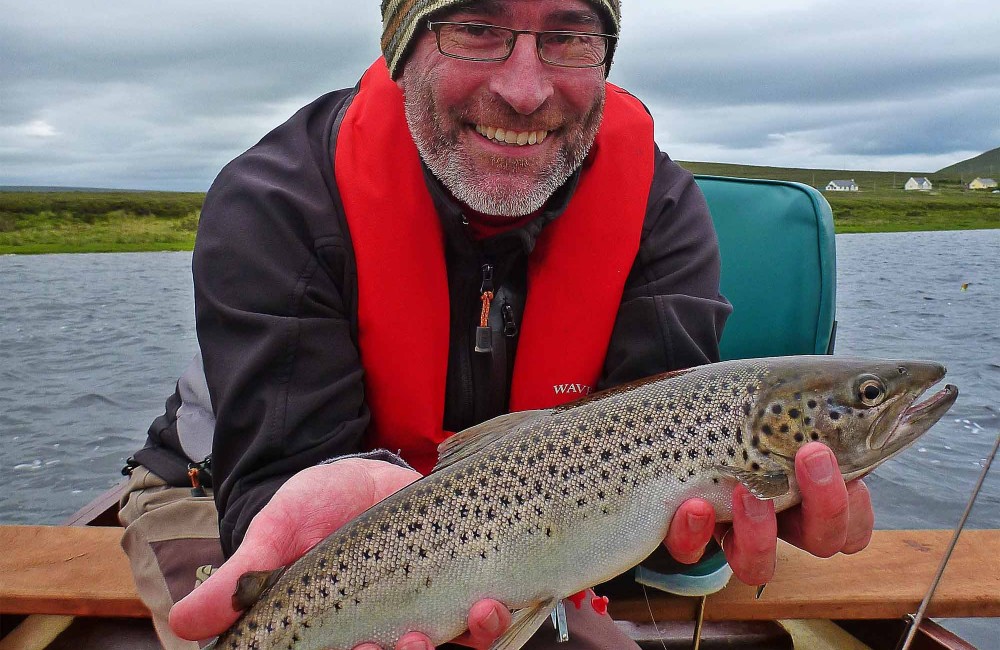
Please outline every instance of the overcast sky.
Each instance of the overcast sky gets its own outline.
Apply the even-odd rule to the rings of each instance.
[[[703,6],[672,0],[623,0],[623,36],[610,79],[643,99],[654,114],[658,144],[676,159],[801,167],[929,172],[1000,145],[1000,14],[988,2],[961,0],[918,3],[893,0],[716,0]],[[353,85],[362,71],[379,55],[379,1],[313,0],[115,0],[0,0],[0,185],[57,185],[205,191],[220,168],[307,102],[330,90]]]

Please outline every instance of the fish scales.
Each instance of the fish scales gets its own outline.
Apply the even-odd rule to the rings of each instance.
[[[468,608],[482,597],[493,597],[516,609],[573,593],[617,575],[645,558],[662,541],[675,508],[692,495],[712,501],[721,522],[730,519],[729,497],[735,484],[734,471],[756,476],[773,467],[772,454],[828,435],[821,426],[852,417],[824,393],[802,385],[781,400],[761,398],[767,384],[795,383],[791,379],[769,378],[782,363],[766,359],[715,364],[601,393],[526,421],[482,449],[398,491],[334,533],[288,569],[218,643],[218,648],[257,648],[346,649],[367,640],[390,648],[405,631],[420,630],[439,644],[465,631]],[[790,477],[790,494],[778,501],[794,502],[794,475]]]

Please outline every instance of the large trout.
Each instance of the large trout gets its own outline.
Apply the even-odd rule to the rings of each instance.
[[[424,631],[437,645],[463,633],[470,605],[484,597],[494,598],[516,610],[511,629],[493,647],[515,650],[529,638],[559,599],[611,578],[639,563],[663,541],[673,512],[686,499],[699,496],[713,503],[719,521],[731,520],[731,492],[739,481],[760,499],[773,499],[778,511],[798,503],[793,458],[801,445],[818,440],[833,449],[845,479],[858,478],[911,444],[947,411],[959,394],[950,384],[919,405],[918,396],[945,376],[945,368],[935,363],[808,356],[729,361],[659,376],[600,393],[555,409],[507,414],[457,434],[442,444],[435,472],[393,494],[335,532],[292,565],[269,574],[246,574],[233,600],[237,609],[250,608],[217,642],[217,649],[347,649],[367,640],[390,649],[405,631]]]

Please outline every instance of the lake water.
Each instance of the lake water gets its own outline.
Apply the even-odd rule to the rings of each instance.
[[[124,460],[142,445],[149,422],[160,413],[176,379],[196,349],[189,252],[0,257],[0,522],[10,524],[58,523],[119,480]],[[962,393],[952,410],[917,446],[879,468],[869,480],[880,528],[952,528],[957,522],[1000,427],[1000,230],[838,236],[837,354],[905,358],[930,358],[948,365],[948,381],[959,386]],[[1000,528],[1000,471],[993,472],[968,523],[970,527]],[[948,625],[982,647],[993,647],[1000,630],[997,620],[948,621]]]

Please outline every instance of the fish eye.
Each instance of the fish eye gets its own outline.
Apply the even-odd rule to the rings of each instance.
[[[886,389],[882,381],[876,378],[870,377],[861,381],[858,386],[858,396],[861,402],[867,406],[875,406],[882,402],[886,396]]]

